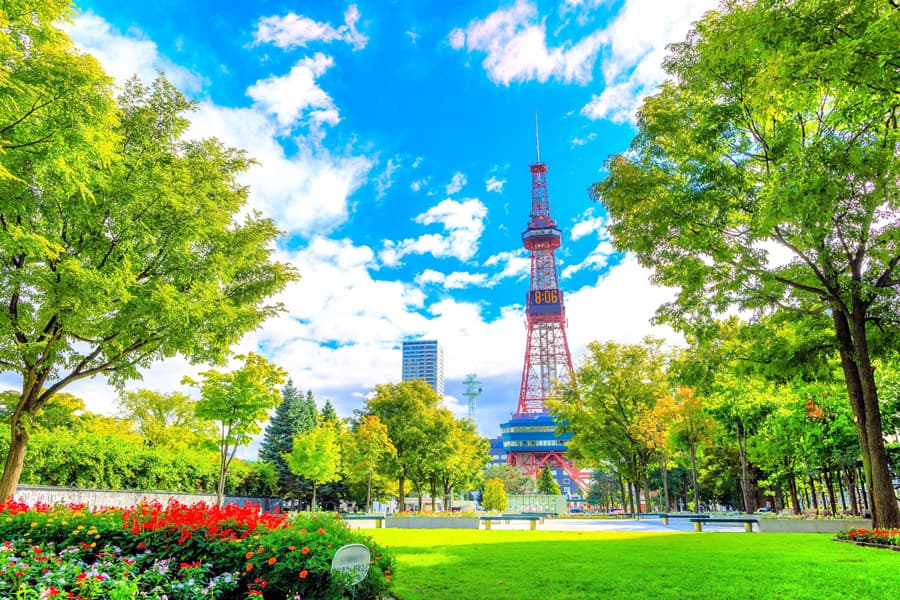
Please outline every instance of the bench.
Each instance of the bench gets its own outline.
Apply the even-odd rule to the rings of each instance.
[[[661,518],[664,525],[668,525],[669,520],[670,518],[679,519],[701,519],[706,520],[710,518],[709,515],[699,514],[694,513],[676,514],[672,514],[662,513],[658,516]]]
[[[732,524],[743,524],[746,533],[753,532],[752,524],[756,523],[758,528],[759,519],[755,518],[715,518],[706,516],[705,518],[692,518],[690,519],[694,526],[695,532],[702,532],[702,523],[709,523]]]
[[[530,521],[530,530],[536,530],[536,524],[541,518],[540,516],[532,514],[513,514],[511,515],[487,515],[478,517],[485,523],[485,530],[491,530],[491,521],[504,521],[507,523],[512,520],[525,520]]]
[[[661,513],[638,513],[634,516],[639,520],[642,518],[657,518],[664,517],[665,515]]]
[[[381,528],[384,520],[385,516],[381,514],[345,514],[340,516],[341,519],[346,520],[374,520],[376,528]]]
[[[552,512],[543,512],[525,511],[527,512],[517,513],[523,516],[535,516],[539,518],[541,524],[543,524],[545,518],[557,518],[558,513]]]

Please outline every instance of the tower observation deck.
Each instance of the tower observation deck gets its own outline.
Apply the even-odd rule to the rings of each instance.
[[[501,425],[501,435],[508,458],[508,463],[519,468],[523,473],[534,476],[547,462],[551,468],[563,471],[566,477],[582,491],[586,491],[588,484],[587,477],[564,456],[571,434],[557,435],[555,422],[544,404],[554,383],[572,381],[574,374],[566,333],[566,323],[563,291],[559,288],[555,252],[562,244],[562,233],[551,216],[546,181],[547,165],[541,162],[538,145],[537,162],[530,166],[532,181],[532,202],[530,218],[526,229],[522,234],[522,241],[531,258],[530,285],[525,302],[527,330],[525,356],[517,409],[511,420]],[[560,485],[565,493],[567,486]]]

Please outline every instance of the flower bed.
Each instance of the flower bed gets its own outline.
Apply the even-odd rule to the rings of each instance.
[[[900,550],[900,529],[854,529],[838,533],[835,539],[841,541],[846,541],[856,543],[862,545],[869,545],[890,548],[896,550]]]
[[[256,506],[218,508],[204,504],[184,505],[173,501],[168,504],[148,503],[129,509],[87,510],[81,505],[53,506],[39,504],[33,507],[13,502],[0,506],[0,597],[105,599],[144,598],[170,600],[204,598],[228,600],[251,598],[380,598],[388,595],[393,565],[391,557],[367,537],[347,529],[333,514],[312,514],[289,519],[286,515],[260,513]],[[373,555],[366,579],[354,586],[350,582],[350,575],[331,571],[331,561],[337,549],[349,543],[364,543]]]

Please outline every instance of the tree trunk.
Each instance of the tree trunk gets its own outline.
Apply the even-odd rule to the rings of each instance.
[[[406,511],[405,498],[405,478],[406,473],[405,468],[401,468],[400,473],[398,478],[399,490],[399,511]]]
[[[810,475],[809,478],[810,492],[812,500],[812,505],[817,515],[819,512],[819,508],[814,476]]]
[[[848,468],[843,471],[849,495],[850,507],[850,511],[852,515],[859,516],[860,514],[856,490],[856,486],[855,473],[853,468]]]
[[[650,497],[649,478],[646,474],[646,469],[642,477],[642,485],[645,503],[645,506],[638,512],[649,512],[652,510],[650,502],[651,502]]]
[[[836,475],[836,479],[838,483],[838,489],[840,496],[840,502],[841,510],[842,515],[847,508],[847,503],[844,490],[843,479],[842,474],[840,468],[833,473],[832,478]]]
[[[863,505],[864,510],[868,513],[870,510],[868,500],[869,495],[867,491],[865,477],[865,473],[860,473],[858,468],[854,470],[857,474],[857,481],[859,481],[860,489],[860,495],[862,499]]]
[[[882,431],[880,409],[874,377],[874,370],[871,365],[865,323],[867,307],[861,299],[858,291],[853,291],[851,313],[847,314],[846,309],[835,303],[831,309],[844,373],[859,440],[864,468],[870,491],[873,528],[900,528],[900,510],[893,488]]]
[[[788,476],[788,484],[792,507],[792,513],[796,515],[801,514],[801,509],[797,491],[796,475],[791,471]]]
[[[823,471],[823,475],[830,505],[831,516],[835,516],[837,513],[836,501],[835,496],[833,483],[830,471],[827,467]]]
[[[223,446],[222,450],[220,453],[220,459],[219,480],[216,487],[217,501],[217,506],[222,507],[224,503],[224,490],[228,464],[227,457],[227,446]]]
[[[627,495],[625,490],[625,486],[623,480],[621,476],[617,476],[618,484],[620,489],[622,504],[622,509],[626,508],[627,504]]]
[[[11,436],[9,450],[0,481],[0,500],[6,502],[13,497],[23,469],[29,435],[27,429],[23,426],[19,414],[15,413],[10,421]]]
[[[312,489],[311,508],[311,512],[317,511],[316,510],[316,482],[312,480]]]
[[[689,449],[690,453],[691,467],[691,482],[693,491],[694,511],[696,513],[700,513],[699,492],[697,480],[698,476],[696,462],[696,447],[692,444]]]
[[[741,485],[745,504],[744,509],[746,513],[751,513],[756,510],[756,506],[753,500],[750,479],[750,472],[746,446],[747,442],[742,421],[737,421],[736,426],[736,435],[738,444],[742,475],[741,476]]]
[[[367,482],[366,499],[365,512],[368,513],[371,511],[371,487],[372,475],[370,472],[367,476]]]
[[[663,491],[664,503],[664,512],[671,512],[670,498],[669,495],[667,479],[667,461],[664,457],[660,459],[660,472]]]

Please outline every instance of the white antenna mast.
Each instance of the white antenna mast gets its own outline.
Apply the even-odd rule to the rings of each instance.
[[[538,114],[536,110],[535,115],[535,130],[536,146],[537,162],[539,165],[540,161],[539,139],[538,118]]]

